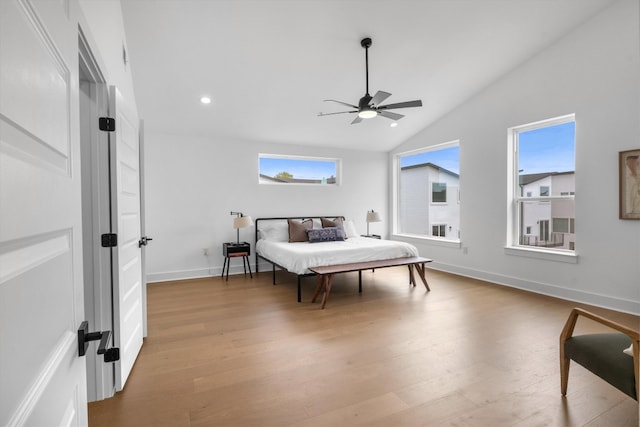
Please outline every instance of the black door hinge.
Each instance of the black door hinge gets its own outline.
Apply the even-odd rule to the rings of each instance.
[[[101,235],[101,243],[102,247],[116,247],[117,245],[117,234],[113,233],[107,233]]]
[[[102,131],[112,132],[115,131],[116,122],[114,118],[106,117],[100,117],[99,120],[99,129]]]

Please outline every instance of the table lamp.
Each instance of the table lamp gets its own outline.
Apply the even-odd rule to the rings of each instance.
[[[369,230],[369,223],[374,222],[380,222],[381,218],[379,212],[374,212],[376,211],[372,210],[367,212],[366,220],[367,224],[367,236],[369,236],[370,235]]]
[[[245,216],[240,212],[235,212],[231,211],[230,215],[237,215],[233,220],[233,228],[235,228],[237,232],[237,240],[236,244],[239,244],[239,229],[248,227],[254,224],[250,216]]]

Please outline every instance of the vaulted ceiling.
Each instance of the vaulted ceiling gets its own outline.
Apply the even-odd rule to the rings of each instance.
[[[596,14],[613,0],[154,0],[121,1],[138,110],[148,131],[208,137],[213,143],[259,141],[383,151],[392,149]],[[331,98],[355,105],[365,92],[365,52],[359,41],[368,36],[374,40],[369,52],[369,83],[371,96],[380,89],[393,94],[385,103],[422,99],[423,107],[394,111],[405,115],[394,129],[391,120],[379,116],[351,126],[353,113],[318,117],[318,113],[350,110],[338,104],[322,101]],[[202,95],[211,96],[212,104],[202,105],[199,100]]]

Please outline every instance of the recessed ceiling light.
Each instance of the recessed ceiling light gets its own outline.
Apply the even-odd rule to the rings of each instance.
[[[207,105],[205,104],[210,104],[212,101],[210,97],[206,96],[202,96],[200,99],[200,101],[201,103]]]
[[[390,125],[390,127],[397,127],[398,125],[398,123],[396,122],[392,122]]]

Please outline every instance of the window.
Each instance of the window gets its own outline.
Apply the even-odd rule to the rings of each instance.
[[[573,115],[562,117],[509,129],[510,143],[514,153],[512,165],[513,170],[511,184],[513,191],[510,223],[511,245],[523,249],[543,248],[550,251],[565,252],[573,251],[575,247],[575,119]]]
[[[446,235],[446,225],[444,224],[440,224],[438,225],[433,225],[432,228],[432,235],[438,237],[445,237]]]
[[[459,160],[459,143],[455,141],[426,149],[396,155],[396,187],[395,200],[396,206],[395,233],[423,237],[431,237],[446,238],[458,241],[460,233],[459,228],[460,223]]]
[[[553,218],[553,232],[562,233],[567,233],[574,234],[575,224],[574,226],[575,220],[572,218]]]
[[[340,160],[336,159],[304,157],[263,154],[259,154],[259,184],[284,184],[323,185],[339,185]]]
[[[445,183],[436,182],[432,183],[432,202],[435,203],[446,203],[447,199],[446,198],[446,183]]]

